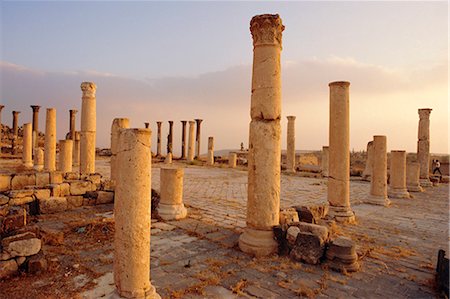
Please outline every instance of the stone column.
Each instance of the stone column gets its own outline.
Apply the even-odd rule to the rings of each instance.
[[[151,131],[147,129],[121,129],[119,135],[119,149],[117,155],[119,170],[116,182],[114,209],[115,226],[114,245],[114,280],[116,288],[116,296],[128,298],[160,298],[150,280],[150,237],[151,213]]]
[[[169,125],[169,132],[167,138],[167,154],[169,153],[173,153],[173,121],[168,121]]]
[[[187,121],[181,121],[182,125],[182,140],[181,155],[181,159],[186,159],[186,127]]]
[[[2,133],[2,116],[1,118],[2,114],[2,111],[4,107],[4,105],[0,105],[0,151],[1,153],[2,141],[3,136]]]
[[[353,222],[355,217],[350,205],[349,190],[350,168],[349,135],[349,90],[350,82],[339,81],[329,83],[330,91],[330,111],[329,134],[329,166],[328,189],[327,195],[330,206],[329,209],[329,215],[334,218],[339,222]]]
[[[167,221],[170,220],[176,220],[185,218],[187,214],[187,210],[183,203],[183,182],[184,172],[182,168],[169,168],[161,168],[160,173],[160,178],[161,194],[160,201],[158,207],[158,215],[163,219]]]
[[[31,123],[27,123],[23,125],[23,146],[22,159],[24,167],[28,168],[32,168],[33,166],[32,153],[32,125]]]
[[[62,173],[72,172],[72,167],[73,145],[73,140],[69,139],[65,140],[60,140],[59,143],[59,161],[58,165],[59,171],[64,172]]]
[[[323,146],[322,151],[322,157],[321,161],[322,175],[324,177],[328,177],[329,175],[329,147],[327,146]]]
[[[56,171],[56,109],[52,108],[48,108],[46,111],[46,126],[45,130],[44,159],[44,169],[47,171]]]
[[[165,164],[172,164],[172,157],[173,159],[172,153],[168,152],[170,153],[167,153],[167,154],[164,161]]]
[[[146,129],[149,129],[149,125],[150,123],[149,122],[145,122],[144,124]]]
[[[196,159],[200,159],[200,155],[201,137],[201,122],[204,120],[200,119],[195,119],[196,123],[196,136],[195,153]]]
[[[373,136],[372,159],[372,168],[371,179],[370,194],[368,198],[367,203],[386,206],[389,206],[390,202],[387,196],[387,140],[386,136]]]
[[[95,95],[97,86],[91,82],[81,82],[82,98],[81,120],[80,145],[80,173],[85,174],[90,174],[95,172],[95,156],[96,134],[96,99]]]
[[[410,192],[423,192],[423,188],[420,185],[420,164],[417,162],[408,162],[406,168],[406,178],[407,190]]]
[[[281,142],[281,80],[280,75],[281,71],[280,56],[282,45],[282,32],[284,28],[281,18],[277,15],[264,14],[253,17],[250,23],[250,28],[253,39],[253,66],[251,104],[251,118],[249,134],[248,175],[248,190],[246,228],[239,238],[239,247],[244,252],[259,256],[271,254],[277,250],[277,243],[274,239],[273,227],[279,224],[280,194]]]
[[[232,168],[236,168],[237,162],[237,154],[235,153],[229,153],[229,167]]]
[[[72,160],[73,162],[73,166],[79,166],[80,164],[80,132],[76,131],[75,132],[75,137],[73,145],[73,156]]]
[[[33,157],[34,167],[33,167],[36,171],[40,171],[43,170],[44,160],[44,151],[41,149],[43,148],[35,148],[34,151],[34,159]]]
[[[194,146],[195,138],[194,140],[195,126],[195,121],[189,121],[189,131],[188,150],[187,162],[192,162],[194,159]]]
[[[12,111],[13,117],[13,126],[12,124],[13,130],[13,134],[16,138],[18,135],[18,122],[19,114],[22,112],[18,111]]]
[[[372,163],[373,147],[373,141],[369,141],[367,145],[367,149],[366,153],[367,155],[366,159],[365,168],[362,174],[362,179],[366,181],[371,181],[372,167],[373,161]]]
[[[430,142],[429,128],[430,124],[430,119],[429,119],[432,109],[426,108],[428,109],[418,109],[419,117],[418,137],[417,156],[418,161],[420,164],[420,185],[423,187],[428,187],[433,186],[429,178]]]
[[[69,139],[74,140],[75,140],[76,124],[76,114],[78,111],[79,110],[72,109],[70,110],[69,111],[70,116],[69,131]]]
[[[38,145],[39,127],[39,111],[41,107],[42,106],[34,105],[29,106],[31,107],[33,112],[32,117],[32,144],[33,148],[37,147]]]
[[[111,150],[110,169],[110,178],[112,181],[116,181],[118,176],[119,168],[118,170],[119,165],[116,163],[118,163],[117,158],[118,151],[120,146],[119,141],[120,130],[125,128],[129,128],[129,119],[127,118],[115,118],[112,123],[111,130],[111,142],[110,146]]]
[[[290,172],[295,172],[296,159],[295,146],[295,121],[296,117],[294,116],[287,116],[288,121],[287,130],[287,146],[286,157],[287,171]]]
[[[214,138],[212,137],[208,137],[208,150],[207,165],[211,166],[214,165]]]
[[[161,155],[162,150],[160,149],[162,148],[161,143],[161,129],[162,123],[161,121],[157,121],[157,157],[160,157]]]
[[[388,196],[391,198],[411,198],[406,188],[406,152],[397,150],[395,151],[391,151],[390,164],[390,180]]]

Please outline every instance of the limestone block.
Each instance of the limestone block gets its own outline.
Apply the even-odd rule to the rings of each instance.
[[[15,260],[13,259],[9,259],[11,260],[4,261],[0,261],[0,280],[8,277],[18,272],[18,266]]]
[[[60,196],[63,197],[70,195],[70,184],[68,183],[63,183],[61,184],[60,185]]]
[[[10,198],[9,202],[9,206],[15,206],[24,205],[26,204],[34,201],[34,198],[30,196],[26,197],[14,198]]]
[[[350,272],[357,271],[359,268],[358,258],[355,247],[355,243],[349,238],[341,236],[331,242],[326,253],[326,255],[328,262],[327,264],[334,270],[341,271],[345,270]]]
[[[237,164],[237,154],[235,153],[229,153],[229,167],[231,168],[235,168]]]
[[[40,172],[36,173],[36,186],[41,187],[43,187],[49,184],[50,184],[50,173],[46,172],[44,172],[38,173]]]
[[[12,207],[8,209],[7,208],[7,213],[1,223],[0,228],[0,235],[8,234],[16,230],[25,226],[27,222],[27,214],[26,210],[20,207]]]
[[[18,190],[12,190],[8,192],[8,196],[12,198],[18,198],[29,197],[33,195],[34,191],[29,189],[22,189]]]
[[[287,230],[286,239],[290,248],[293,248],[295,245],[297,237],[300,232],[300,229],[296,226],[290,226]]]
[[[23,189],[25,186],[34,185],[36,184],[36,178],[35,174],[15,174],[11,181],[11,189]]]
[[[0,193],[0,206],[8,203],[9,201],[9,197],[4,195],[1,195]]]
[[[320,238],[324,243],[328,241],[329,236],[329,232],[327,227],[320,225],[313,224],[301,222],[295,224],[300,230],[302,232],[310,233]]]
[[[89,175],[87,180],[91,182],[94,186],[95,184],[96,189],[99,189],[101,185],[101,180],[102,176],[99,174],[91,174]]]
[[[303,261],[309,264],[318,264],[324,253],[325,249],[325,242],[318,236],[312,233],[300,231],[297,236],[296,242],[294,248],[291,250],[290,255],[294,260]]]
[[[96,200],[96,204],[102,204],[113,203],[114,201],[114,192],[100,191],[98,191],[98,195]]]
[[[101,182],[101,190],[106,191],[114,192],[115,188],[115,182],[112,180],[105,180]]]
[[[280,213],[280,219],[279,224],[281,225],[286,224],[288,225],[294,222],[299,222],[299,219],[298,214],[296,210],[292,208],[288,208],[290,209],[282,210]]]
[[[60,197],[61,191],[60,184],[51,184],[46,187],[50,190],[50,193],[52,197]]]
[[[79,180],[80,178],[80,174],[76,172],[68,172],[64,174],[64,178],[67,180]]]
[[[5,174],[0,174],[0,192],[5,191],[7,191],[11,189],[11,175]]]
[[[16,257],[15,259],[17,263],[17,264],[19,267],[26,261],[26,257]]]
[[[6,252],[2,251],[1,253],[0,251],[0,261],[4,261],[9,260],[12,258],[10,254]]]
[[[67,199],[64,197],[51,197],[47,199],[42,199],[38,201],[39,205],[40,213],[43,214],[48,214],[52,213],[61,212],[67,210],[68,205],[67,203]]]
[[[82,195],[89,191],[95,190],[95,185],[93,189],[92,187],[92,183],[89,181],[75,181],[70,183],[70,194],[73,195]]]
[[[51,195],[51,190],[49,189],[38,189],[34,190],[34,197],[39,200],[40,199],[46,199],[50,197]]]
[[[8,252],[12,257],[23,256],[30,256],[36,254],[40,251],[41,247],[41,240],[35,237],[35,235],[31,233],[26,233],[17,235],[3,239],[2,243],[4,250]]]
[[[81,207],[83,204],[84,199],[83,196],[67,196],[66,198],[67,200],[68,208],[71,209],[79,207]]]
[[[318,221],[323,218],[327,215],[329,207],[329,203],[326,203],[322,204],[313,205],[305,206],[296,206],[295,208],[297,212],[299,217],[299,221],[304,222],[316,224],[320,222]]]
[[[50,172],[50,184],[59,184],[63,183],[63,173],[59,171],[52,171],[54,172]]]

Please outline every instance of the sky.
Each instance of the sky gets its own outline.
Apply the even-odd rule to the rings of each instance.
[[[253,51],[249,23],[254,14],[279,13],[286,28],[283,33],[282,70],[282,149],[286,148],[287,115],[296,115],[296,150],[317,150],[328,144],[329,102],[329,81],[350,81],[350,149],[363,150],[374,135],[387,135],[388,150],[404,150],[415,153],[417,144],[418,108],[431,108],[431,153],[448,153],[449,110],[448,97],[448,2],[340,2],[188,2],[116,2],[112,1],[84,2],[1,1],[0,101],[4,106],[1,122],[11,125],[12,109],[21,111],[19,123],[31,122],[32,111],[29,105],[41,105],[40,130],[44,131],[46,107],[57,108],[57,135],[61,140],[69,129],[69,109],[78,109],[77,130],[80,126],[81,100],[80,82],[93,80],[97,85],[97,147],[109,147],[111,122],[115,117],[129,117],[132,127],[143,127],[145,122],[151,122],[153,150],[156,150],[156,121],[163,121],[163,150],[170,120],[174,121],[174,153],[179,154],[181,147],[181,120],[202,119],[202,152],[207,152],[207,136],[215,136],[215,149],[237,149],[242,141],[248,146],[248,135]]]

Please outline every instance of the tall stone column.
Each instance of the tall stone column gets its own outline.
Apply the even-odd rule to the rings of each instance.
[[[74,140],[73,147],[73,159],[72,157],[73,166],[79,166],[80,164],[80,141],[81,137],[80,136],[80,132],[76,131],[75,132],[75,136],[73,142]]]
[[[196,138],[195,151],[195,155],[197,159],[200,159],[200,155],[201,137],[201,122],[204,120],[200,119],[195,119],[196,123]]]
[[[211,166],[214,165],[214,138],[212,137],[208,137],[208,150],[207,165]]]
[[[187,121],[181,121],[182,125],[182,140],[181,155],[181,159],[186,159],[186,127]]]
[[[45,132],[44,155],[44,169],[47,171],[56,171],[56,109],[52,108],[48,108],[46,111],[46,125]]]
[[[397,150],[395,151],[391,151],[390,164],[390,182],[388,196],[391,198],[411,198],[406,188],[406,152]]]
[[[0,151],[1,153],[2,141],[3,136],[2,133],[2,111],[4,107],[4,105],[0,105]]]
[[[32,117],[32,142],[33,148],[37,147],[38,146],[39,126],[39,111],[41,107],[42,106],[34,105],[29,106],[31,107],[33,112]]]
[[[418,135],[417,158],[420,165],[420,183],[422,187],[428,187],[433,186],[429,178],[430,142],[430,128],[430,114],[432,109],[427,108],[425,109],[418,109],[419,117]]]
[[[64,172],[62,173],[72,172],[72,168],[73,146],[73,140],[69,139],[65,140],[60,140],[59,143],[59,161],[58,165],[59,171]]]
[[[119,146],[117,157],[119,170],[116,180],[114,211],[115,224],[114,247],[114,280],[116,288],[116,295],[127,298],[160,298],[150,280],[150,241],[151,205],[151,131],[147,129],[134,129],[121,129],[119,135]]]
[[[410,192],[423,192],[423,188],[420,185],[420,164],[417,162],[408,162],[406,168],[406,178],[407,190]]]
[[[323,146],[322,149],[322,157],[321,161],[322,175],[324,177],[328,177],[329,175],[329,147],[327,146]]]
[[[280,191],[281,141],[281,74],[280,56],[282,45],[282,32],[284,28],[281,18],[277,15],[264,14],[253,17],[250,23],[250,28],[253,39],[253,66],[252,85],[249,139],[248,168],[248,190],[246,228],[239,238],[239,247],[244,252],[259,256],[271,254],[277,250],[277,243],[274,239],[273,227],[279,224]]]
[[[194,159],[194,145],[195,139],[194,135],[195,131],[195,121],[189,121],[189,131],[188,150],[187,162],[192,162]]]
[[[96,134],[96,99],[95,95],[97,86],[91,82],[81,82],[82,98],[81,120],[80,145],[80,173],[85,174],[90,174],[95,172],[95,156]]]
[[[117,154],[120,146],[119,141],[120,130],[125,128],[129,128],[129,118],[115,118],[112,123],[111,130],[111,142],[110,146],[111,150],[110,169],[110,178],[112,181],[116,181],[118,176],[119,169],[118,160]]]
[[[343,81],[329,83],[330,91],[330,111],[329,134],[329,166],[328,189],[327,195],[329,204],[329,215],[334,218],[339,222],[352,222],[356,219],[350,205],[349,190],[350,168],[349,133],[349,89],[350,83]]]
[[[387,140],[386,136],[373,136],[372,159],[372,170],[371,179],[370,194],[368,198],[367,203],[386,206],[389,206],[390,202],[387,196]]]
[[[290,172],[295,172],[296,157],[295,148],[295,121],[296,117],[294,116],[287,116],[288,121],[287,130],[287,146],[286,157],[287,171]]]
[[[362,176],[363,180],[368,181],[372,180],[371,179],[373,159],[372,157],[373,153],[373,141],[369,141],[367,145],[367,154],[365,168],[362,174]]]
[[[72,109],[70,110],[69,111],[70,120],[69,127],[69,139],[74,140],[75,140],[76,124],[76,114],[78,111],[79,110]]]
[[[162,123],[161,121],[157,121],[157,157],[161,157],[162,148],[161,141],[162,127],[161,129]]]
[[[13,117],[13,126],[12,124],[13,130],[13,134],[16,138],[18,135],[18,122],[19,114],[22,112],[18,111],[12,111]]]
[[[183,203],[183,182],[184,172],[182,168],[170,168],[166,167],[160,169],[160,176],[161,196],[160,201],[158,207],[158,215],[163,219],[167,221],[170,220],[176,220],[185,218],[187,214],[187,210]]]
[[[26,123],[23,127],[23,146],[22,159],[24,167],[28,168],[32,168],[33,166],[32,153],[32,124],[30,123]]]
[[[167,138],[167,154],[169,153],[173,153],[173,121],[168,121],[169,125],[169,132]]]

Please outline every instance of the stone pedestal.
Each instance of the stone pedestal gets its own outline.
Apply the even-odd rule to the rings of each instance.
[[[195,119],[196,123],[196,134],[195,153],[195,157],[198,159],[200,159],[200,155],[201,137],[201,122],[204,120],[200,119]]]
[[[406,151],[391,151],[390,164],[390,182],[388,196],[391,198],[411,198],[406,188]]]
[[[355,220],[355,216],[350,206],[349,190],[350,168],[349,133],[349,82],[338,81],[329,84],[330,90],[330,111],[329,134],[329,166],[328,189],[327,195],[329,204],[329,215],[339,222],[346,222],[350,223]]]
[[[208,137],[208,152],[207,161],[207,165],[212,166],[214,165],[214,138],[212,137]]]
[[[79,110],[71,109],[73,110],[69,110],[70,121],[69,126],[69,139],[74,140],[75,140],[76,124],[76,114],[78,111]]]
[[[407,190],[410,192],[423,192],[423,188],[420,185],[420,164],[417,162],[409,162],[411,163],[407,163],[406,170],[406,178]]]
[[[387,196],[387,140],[386,136],[373,136],[372,163],[371,186],[369,196],[366,202],[372,204],[387,206],[391,203],[390,202]]]
[[[73,140],[69,139],[65,140],[60,140],[59,143],[59,171],[63,172],[64,173],[72,172],[72,168],[73,146]]]
[[[362,176],[363,180],[368,181],[372,180],[371,179],[372,169],[373,160],[372,155],[373,157],[373,141],[369,141],[367,145],[367,154],[365,168],[362,174]]]
[[[282,47],[282,32],[284,28],[281,18],[277,15],[264,14],[253,17],[250,23],[250,28],[253,39],[253,65],[251,107],[251,118],[249,134],[248,175],[248,192],[246,226],[239,239],[239,248],[243,251],[258,256],[268,255],[277,251],[278,243],[274,240],[273,227],[279,224],[280,194],[281,127],[280,123],[281,115],[281,77],[280,55]]]
[[[187,210],[183,203],[183,182],[184,172],[182,168],[161,168],[160,173],[160,179],[161,193],[160,201],[158,207],[158,215],[163,219],[167,221],[170,220],[176,220],[185,218],[187,214]]]
[[[430,121],[429,117],[432,109],[418,109],[419,117],[418,138],[417,155],[417,159],[420,164],[420,185],[423,187],[431,187],[432,184],[429,178],[430,166],[429,168],[430,160],[430,136],[429,131]]]
[[[167,154],[169,153],[173,153],[173,121],[168,121],[169,125],[169,133],[167,137]]]
[[[80,132],[76,131],[75,134],[73,148],[73,159],[72,157],[73,162],[73,166],[79,166],[80,164],[80,138],[81,140]]]
[[[33,165],[34,170],[39,171],[43,170],[44,166],[44,152],[42,148],[35,148],[34,151],[34,156],[33,160],[34,166]]]
[[[45,147],[44,154],[44,169],[47,171],[56,171],[56,109],[52,108],[48,108],[46,112],[46,119],[45,138],[44,149]]]
[[[125,128],[129,128],[129,119],[127,118],[115,118],[112,123],[111,128],[111,143],[110,147],[111,149],[110,172],[110,180],[115,181],[118,175],[118,170],[119,172],[117,161],[117,155],[119,147],[119,138],[120,130]]]
[[[22,158],[23,164],[25,168],[32,168],[33,166],[32,153],[32,123],[28,123],[23,125],[23,147]]]
[[[186,159],[186,127],[187,121],[181,121],[182,125],[182,134],[181,151],[181,159]]]
[[[229,153],[229,167],[232,168],[236,168],[237,164],[237,154],[235,153]]]
[[[295,160],[296,156],[295,151],[295,121],[296,117],[294,116],[287,116],[288,121],[287,130],[287,144],[286,159],[287,171],[290,172],[295,172],[295,164],[296,164]]]
[[[329,175],[329,147],[327,146],[323,146],[322,149],[322,156],[321,162],[322,176],[324,177],[328,177]]]
[[[82,96],[81,125],[80,140],[80,174],[88,174],[95,173],[95,156],[96,134],[96,99],[95,95],[97,86],[91,82],[84,82],[81,84]]]
[[[189,121],[189,131],[188,150],[187,162],[192,162],[194,159],[194,145],[195,141],[194,137],[195,129],[195,122],[193,121]]]
[[[162,148],[161,141],[162,127],[162,123],[161,121],[157,121],[157,157],[161,157]]]
[[[151,131],[147,129],[120,129],[119,148],[117,156],[119,170],[116,182],[114,209],[115,226],[114,245],[114,279],[117,295],[126,298],[160,298],[150,280],[150,237],[151,213]]]

